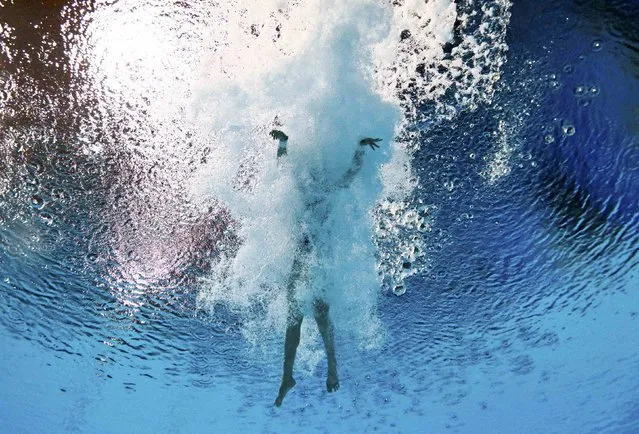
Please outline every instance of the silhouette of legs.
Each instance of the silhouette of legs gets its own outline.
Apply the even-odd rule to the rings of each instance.
[[[285,340],[284,359],[283,373],[280,387],[278,395],[275,401],[276,406],[281,406],[282,402],[288,391],[294,387],[296,383],[293,377],[293,369],[297,350],[300,340],[300,334],[303,316],[299,315],[296,315],[289,319],[289,323],[287,327]]]
[[[280,387],[278,395],[275,401],[276,406],[281,406],[282,402],[288,391],[294,387],[296,383],[293,377],[293,369],[297,350],[300,340],[301,327],[303,318],[295,296],[295,287],[297,282],[302,276],[304,263],[297,257],[293,264],[287,287],[288,311],[288,316],[285,340],[283,373]]]
[[[337,367],[334,344],[333,331],[333,326],[329,316],[329,306],[323,299],[317,299],[314,303],[314,315],[318,328],[323,340],[328,362],[328,370],[326,383],[327,391],[331,392],[339,390],[339,381],[337,371]]]
[[[293,375],[293,371],[296,354],[300,341],[301,328],[303,316],[297,302],[295,288],[298,282],[303,276],[305,264],[304,257],[310,250],[310,243],[306,238],[300,245],[300,256],[294,260],[287,287],[288,311],[288,318],[285,339],[283,373],[281,383],[275,405],[279,407],[287,394],[296,384]],[[329,316],[329,306],[324,299],[316,299],[313,304],[314,317],[323,340],[328,362],[328,370],[326,383],[327,391],[331,392],[339,390],[339,384],[333,334],[333,326]]]

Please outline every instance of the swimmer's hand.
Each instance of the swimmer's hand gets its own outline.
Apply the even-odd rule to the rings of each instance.
[[[360,146],[369,146],[374,150],[380,147],[380,146],[376,143],[381,141],[383,139],[379,138],[364,138],[359,142]]]
[[[283,132],[279,130],[273,129],[269,134],[272,138],[278,140],[282,141],[286,141],[288,140],[288,136]]]

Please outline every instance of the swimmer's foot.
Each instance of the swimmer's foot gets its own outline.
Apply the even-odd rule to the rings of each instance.
[[[275,406],[280,407],[284,398],[290,389],[292,389],[296,384],[295,380],[291,377],[287,378],[283,378],[279,391],[278,395],[275,401]]]
[[[339,388],[339,381],[338,376],[336,370],[329,370],[329,371],[326,382],[327,391],[330,392],[334,392],[338,390]]]

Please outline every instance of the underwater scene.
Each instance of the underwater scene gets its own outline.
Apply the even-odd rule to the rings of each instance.
[[[398,433],[639,433],[639,3],[633,0],[227,0],[0,0],[0,433],[382,432]]]

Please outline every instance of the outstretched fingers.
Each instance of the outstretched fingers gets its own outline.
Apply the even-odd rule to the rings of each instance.
[[[378,144],[382,139],[380,138],[365,138],[360,141],[360,145],[363,146],[369,146],[374,150],[380,147]]]
[[[283,132],[279,130],[274,129],[270,131],[269,135],[274,139],[284,141],[288,140],[288,136]]]

